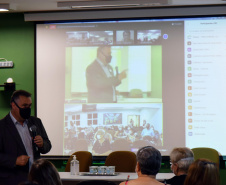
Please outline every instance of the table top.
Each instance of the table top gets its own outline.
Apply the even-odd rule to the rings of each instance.
[[[114,176],[86,176],[82,175],[84,172],[80,173],[81,175],[71,175],[70,172],[59,172],[61,180],[64,181],[75,181],[92,180],[101,180],[118,181],[125,181],[127,178],[129,174],[130,176],[130,180],[132,179],[136,179],[138,177],[136,173],[126,172],[119,172],[118,175]],[[158,173],[156,177],[157,180],[162,181],[165,179],[169,179],[176,175],[172,174],[174,173]]]

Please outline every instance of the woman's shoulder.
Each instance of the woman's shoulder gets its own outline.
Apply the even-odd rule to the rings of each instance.
[[[118,185],[125,185],[125,183],[126,181],[122,182]]]
[[[140,183],[136,181],[138,180],[136,179],[132,180],[126,181],[120,183],[119,185],[138,185]]]
[[[129,182],[129,181],[126,181],[122,182],[118,185],[125,185],[127,183],[125,182]]]
[[[119,185],[163,185],[165,184],[158,181],[155,182],[151,181],[144,181],[137,179],[133,180],[131,180],[126,183],[126,181],[120,183]]]

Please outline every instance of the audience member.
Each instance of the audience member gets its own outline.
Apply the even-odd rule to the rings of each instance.
[[[143,120],[143,126],[142,124],[143,128],[146,128],[146,124],[147,124],[146,120]]]
[[[187,175],[187,176],[185,180],[184,185],[219,185],[220,183],[219,171],[218,166],[214,163],[207,159],[199,159],[190,165]]]
[[[174,148],[171,153],[170,156],[171,165],[171,169],[175,175],[174,177],[165,181],[167,184],[176,185],[183,185],[186,177],[187,173],[189,167],[192,163],[194,161],[193,154],[192,150],[186,147],[181,147],[183,148]]]
[[[144,128],[141,134],[142,137],[147,136],[155,137],[154,136],[154,127],[149,125],[151,124],[149,123],[147,123],[146,126],[146,128]]]
[[[156,180],[156,175],[159,171],[161,166],[161,160],[162,158],[160,153],[158,150],[151,146],[147,146],[138,150],[137,155],[137,163],[136,168],[135,170],[138,176],[138,178],[133,180],[121,182],[120,185],[162,185],[162,183]]]
[[[38,183],[40,185],[62,185],[59,174],[57,170],[53,164],[49,161],[44,159],[38,159],[32,164],[31,169],[28,176],[29,181]]]
[[[158,131],[159,130],[154,130],[154,139],[153,139],[155,144],[157,145],[155,146],[162,146],[162,143],[160,135]]]
[[[137,133],[134,132],[131,126],[128,126],[128,130],[126,134],[128,142],[129,141],[130,142],[134,142],[136,137]]]
[[[95,137],[96,140],[93,146],[92,153],[94,155],[107,155],[111,153],[112,152],[111,147],[109,140],[105,138],[105,131],[103,129],[99,129],[96,133],[94,137]]]
[[[105,139],[107,139],[111,145],[112,141],[113,143],[113,139],[111,134],[107,132],[105,132],[105,137],[104,135]]]
[[[120,125],[115,129],[116,131],[114,135],[114,139],[115,137],[116,139],[118,138],[122,138],[125,137],[123,138],[127,137],[125,135],[124,129],[122,125]]]

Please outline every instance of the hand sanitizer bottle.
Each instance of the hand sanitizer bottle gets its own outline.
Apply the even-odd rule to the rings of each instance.
[[[73,158],[70,163],[70,169],[71,175],[75,175],[75,163],[76,157],[77,156],[73,155]]]
[[[76,155],[74,160],[75,164],[75,175],[79,175],[79,162],[80,161],[76,160]]]
[[[70,165],[70,169],[71,175],[79,175],[79,162],[80,161],[76,160],[76,155],[73,155],[73,160],[71,160]]]

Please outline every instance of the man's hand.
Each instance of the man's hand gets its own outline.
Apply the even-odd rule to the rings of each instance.
[[[127,76],[127,70],[122,71],[118,76],[118,79],[121,80],[126,78]]]
[[[43,147],[43,140],[41,136],[39,135],[38,135],[34,138],[34,142],[39,148]]]
[[[25,155],[22,155],[18,157],[17,156],[16,165],[21,166],[25,166],[27,163],[30,157]]]

